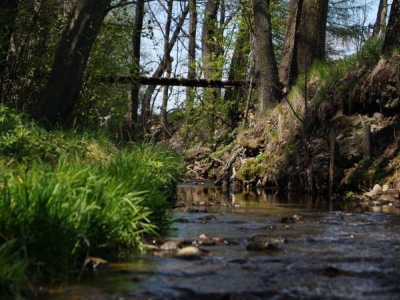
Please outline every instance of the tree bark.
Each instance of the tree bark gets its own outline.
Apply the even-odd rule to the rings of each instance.
[[[302,4],[300,22],[298,32],[297,63],[299,72],[303,73],[307,72],[314,62],[318,60],[325,60],[326,48],[325,44],[326,40],[326,29],[329,0],[303,0]]]
[[[250,30],[245,22],[241,20],[239,27],[230,65],[228,76],[228,80],[233,81],[241,80],[245,81],[248,76],[247,72],[250,64],[249,58],[250,50],[250,40],[249,36]],[[230,102],[227,119],[228,123],[232,128],[236,127],[240,119],[240,114],[244,112],[242,106],[246,99],[246,91],[244,87],[243,89],[230,89],[225,91],[224,99]]]
[[[285,35],[279,67],[279,78],[284,87],[287,88],[291,83],[297,77],[298,73],[297,59],[293,59],[297,56],[297,39],[296,34],[297,30],[298,30],[302,4],[303,0],[291,0],[288,7],[288,19],[286,25]]]
[[[388,5],[387,0],[380,0],[379,2],[379,6],[378,8],[376,21],[374,27],[373,34],[374,38],[380,35],[383,39],[384,38],[386,30],[386,25],[387,9]]]
[[[57,48],[51,72],[43,93],[38,102],[35,116],[44,126],[49,127],[54,125],[58,122],[65,124],[68,120],[78,99],[83,81],[83,77],[92,46],[97,36],[105,16],[111,0],[88,0],[78,2],[71,19],[65,30]]]
[[[7,73],[8,65],[8,57],[11,38],[13,33],[15,29],[15,21],[17,16],[19,0],[1,0],[0,5],[0,103],[5,103],[6,101],[3,92],[4,85],[7,80],[8,72]]]
[[[387,29],[384,42],[383,49],[383,54],[388,55],[392,55],[393,50],[398,49],[400,46],[400,0],[393,0],[390,13]]]
[[[189,32],[188,55],[188,79],[190,80],[195,79],[196,75],[196,51],[197,19],[197,13],[196,0],[190,0],[189,5],[189,13],[190,17],[189,26]],[[187,110],[190,111],[193,106],[194,102],[194,88],[188,87],[186,91],[186,98],[185,105]]]
[[[170,36],[171,24],[172,20],[173,0],[168,0],[168,12],[167,21],[165,29],[164,44],[164,51],[165,59],[163,62],[164,66],[163,67],[167,72],[167,78],[171,78],[172,68],[172,59],[168,50]],[[168,102],[169,94],[169,86],[164,86],[162,106],[161,107],[161,114],[162,136],[165,138],[168,126],[167,111]]]
[[[216,35],[218,26],[217,25],[217,16],[219,5],[219,0],[208,0],[206,6],[205,11],[203,28],[202,35],[202,57],[203,61],[204,75],[206,79],[215,79],[213,77],[217,71],[215,67],[215,61],[217,49]]]
[[[138,77],[140,73],[140,57],[141,53],[140,49],[141,43],[141,35],[143,26],[144,10],[144,0],[138,0],[136,4],[135,13],[135,23],[132,38],[132,49],[133,53],[132,62],[132,68],[131,75]],[[138,122],[139,96],[140,85],[136,82],[132,85],[131,94],[131,115],[133,126],[136,127],[138,126]]]
[[[253,18],[254,40],[253,44],[254,50],[254,79],[257,87],[258,103],[259,103],[258,110],[259,117],[265,115],[267,109],[273,106],[280,98],[281,91],[278,76],[278,70],[272,43],[271,18],[269,6],[270,6],[270,0],[253,0]]]

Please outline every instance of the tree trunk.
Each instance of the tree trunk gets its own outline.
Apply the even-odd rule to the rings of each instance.
[[[287,88],[291,83],[297,77],[298,73],[297,60],[293,58],[297,57],[297,39],[296,34],[297,30],[298,30],[302,4],[303,0],[291,0],[289,4],[288,11],[289,11],[284,40],[280,61],[279,68],[279,78],[284,87]]]
[[[204,16],[202,32],[202,57],[204,76],[205,79],[217,79],[219,73],[216,67],[217,61],[217,54],[218,40],[217,36],[218,30],[218,22],[217,17],[220,1],[218,0],[207,0]],[[209,132],[214,132],[216,116],[215,115],[214,108],[219,92],[215,89],[211,89],[205,88],[203,94],[203,101],[210,105],[204,117],[207,121],[206,127],[208,128]]]
[[[380,0],[379,2],[379,6],[378,8],[376,21],[374,26],[373,35],[375,38],[379,35],[383,38],[384,38],[386,30],[386,25],[387,9],[388,5],[387,0]]]
[[[15,28],[15,22],[18,11],[19,0],[1,0],[0,5],[0,103],[6,103],[5,96],[3,92],[4,85],[7,80],[8,74],[7,70],[8,68],[8,57],[11,38]]]
[[[249,35],[250,31],[246,21],[241,21],[240,23],[231,61],[228,76],[228,80],[232,81],[237,80],[241,80],[245,81],[248,75],[247,71],[250,64],[249,60],[250,48],[250,42]],[[232,128],[236,127],[240,119],[240,115],[244,110],[243,104],[245,103],[246,97],[246,92],[245,88],[240,89],[227,89],[224,96],[226,102],[229,102],[229,106],[228,115],[226,116],[228,123]]]
[[[217,71],[215,67],[215,61],[217,49],[216,35],[218,26],[217,25],[217,16],[219,5],[219,0],[208,0],[206,6],[205,11],[203,28],[202,37],[202,57],[203,61],[204,75],[206,79],[215,79],[213,77]]]
[[[195,79],[196,75],[196,35],[197,19],[197,15],[196,0],[190,0],[189,5],[190,24],[189,25],[189,34],[188,57],[188,80]],[[194,102],[194,89],[188,86],[186,93],[186,109],[190,111],[193,106]]]
[[[400,46],[400,0],[393,0],[390,13],[387,29],[384,42],[383,49],[383,54],[388,55],[392,55],[393,50],[398,49]]]
[[[138,0],[136,4],[135,15],[135,22],[132,39],[132,49],[133,53],[132,62],[132,70],[131,72],[134,77],[139,77],[140,71],[140,57],[141,35],[143,26],[144,10],[144,0]],[[137,81],[133,83],[131,91],[131,117],[134,128],[138,126],[139,94],[140,86]]]
[[[278,76],[278,70],[272,43],[271,18],[269,6],[270,6],[270,0],[253,0],[253,8],[254,50],[254,77],[257,89],[258,101],[259,105],[258,110],[259,117],[265,115],[266,111],[275,104],[277,100],[280,100],[280,92]]]
[[[326,29],[329,0],[303,0],[302,3],[301,14],[298,32],[297,62],[299,73],[306,73],[308,69],[316,60],[325,60],[326,51],[325,47],[326,37]]]
[[[164,66],[163,67],[167,72],[167,78],[171,78],[172,68],[172,63],[170,54],[168,51],[169,42],[172,18],[173,0],[168,0],[168,12],[167,21],[165,29],[164,44],[164,51],[165,59],[163,62]],[[168,126],[167,121],[168,123],[167,116],[167,110],[169,94],[169,86],[164,86],[162,106],[161,107],[161,115],[162,135],[164,139],[165,137]]]
[[[65,29],[56,51],[55,57],[50,75],[43,93],[38,103],[35,117],[41,121],[44,126],[52,126],[59,122],[63,124],[67,122],[79,96],[88,59],[92,46],[97,36],[105,16],[111,0],[88,0],[78,2],[71,19],[68,25]]]

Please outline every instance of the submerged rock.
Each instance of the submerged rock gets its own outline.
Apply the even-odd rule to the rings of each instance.
[[[257,235],[252,237],[247,247],[245,248],[249,251],[264,251],[271,252],[278,251],[280,250],[277,245],[282,244],[286,242],[286,239],[282,237],[271,237],[263,235]]]
[[[304,223],[304,221],[303,217],[299,216],[295,214],[291,217],[284,217],[281,219],[281,223],[288,224],[300,223]]]

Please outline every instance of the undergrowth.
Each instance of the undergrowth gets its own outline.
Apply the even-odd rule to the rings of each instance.
[[[79,271],[87,255],[107,257],[139,250],[143,251],[142,237],[149,234],[154,235],[160,234],[170,226],[168,201],[173,195],[176,184],[180,179],[182,163],[181,157],[169,149],[147,144],[138,145],[134,144],[118,148],[105,137],[95,133],[59,130],[52,132],[47,132],[25,117],[4,106],[0,106],[0,259],[0,290],[7,295],[18,295],[25,284],[27,277],[46,275],[56,280],[65,278]]]

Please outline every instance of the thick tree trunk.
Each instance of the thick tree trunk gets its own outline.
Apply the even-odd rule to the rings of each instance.
[[[384,38],[386,30],[386,21],[388,4],[387,0],[380,0],[379,3],[378,11],[377,12],[377,16],[373,31],[373,37],[374,35],[376,37],[380,35],[383,39]]]
[[[297,57],[297,39],[296,34],[297,30],[298,30],[302,4],[303,0],[291,0],[289,4],[288,11],[288,19],[286,24],[286,28],[282,52],[279,67],[279,80],[286,89],[297,76],[298,74],[297,60],[292,58]]]
[[[248,75],[247,72],[250,64],[249,60],[250,48],[250,40],[249,36],[250,30],[248,27],[247,22],[242,21],[239,26],[237,37],[228,74],[228,80],[233,81],[240,80],[245,81]],[[246,97],[246,91],[244,87],[243,89],[230,89],[225,91],[224,99],[229,102],[228,116],[226,116],[228,124],[233,128],[236,127],[240,119],[240,115],[244,110],[243,104],[245,103]]]
[[[19,0],[1,0],[0,5],[0,103],[5,103],[5,98],[3,94],[4,85],[7,80],[8,74],[7,70],[8,68],[8,57],[11,38],[15,28],[15,22],[18,11]]]
[[[258,110],[259,116],[263,116],[266,112],[268,108],[272,107],[280,98],[281,91],[278,76],[278,69],[273,49],[272,38],[271,18],[269,6],[270,6],[270,0],[253,0],[253,8],[254,48],[254,79],[257,87],[258,103],[259,103]]]
[[[217,57],[218,39],[217,35],[218,31],[218,22],[217,18],[220,1],[218,0],[207,0],[206,8],[205,8],[202,32],[202,60],[203,64],[204,78],[209,79],[217,79],[219,72],[217,68]],[[209,89],[205,88],[203,94],[203,101],[210,105],[208,110],[209,112],[206,117],[207,119],[207,124],[205,125],[208,129],[210,133],[214,132],[216,118],[213,106],[215,105],[217,98],[220,93],[215,89]]]
[[[204,75],[206,79],[215,79],[213,77],[217,71],[215,67],[215,61],[217,49],[216,37],[217,31],[217,16],[219,5],[219,0],[208,0],[206,6],[205,11],[203,28],[202,35],[202,57],[203,61]]]
[[[89,0],[85,1],[78,1],[72,17],[64,32],[57,49],[51,72],[46,86],[37,106],[35,117],[41,121],[44,126],[52,126],[59,122],[63,123],[67,122],[79,96],[88,59],[92,46],[97,36],[105,16],[111,0]]]
[[[383,49],[383,53],[387,55],[391,55],[393,51],[393,50],[398,49],[400,48],[400,0],[393,0],[390,13],[387,29],[384,42]]]
[[[326,28],[329,0],[303,0],[302,4],[300,22],[298,32],[297,64],[300,73],[305,73],[312,64],[316,61],[325,59],[326,52],[326,48],[325,44],[326,40]]]

